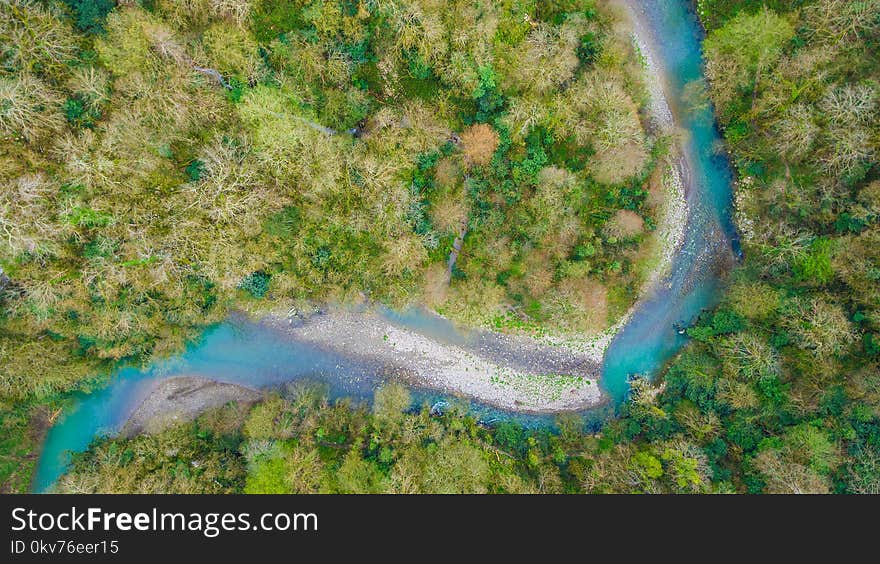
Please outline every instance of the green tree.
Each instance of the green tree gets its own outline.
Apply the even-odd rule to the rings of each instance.
[[[762,76],[780,57],[786,44],[794,37],[795,29],[785,16],[781,16],[764,7],[752,15],[743,11],[720,28],[711,32],[706,39],[704,46],[708,62],[707,71],[713,83],[715,95],[725,104],[731,100],[738,88],[756,90],[760,87]]]

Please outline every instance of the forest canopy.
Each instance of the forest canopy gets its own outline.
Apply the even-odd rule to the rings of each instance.
[[[615,322],[637,298],[651,261],[657,202],[646,198],[668,145],[645,131],[641,110],[645,97],[637,54],[614,13],[593,2],[469,1],[154,0],[117,2],[11,0],[0,5],[0,220],[2,281],[0,395],[5,401],[42,398],[70,389],[105,365],[166,355],[231,311],[285,311],[325,302],[379,302],[400,307],[421,302],[465,324],[511,328],[542,327],[591,336]],[[461,251],[450,260],[456,239]]]
[[[643,129],[639,114],[644,102],[635,54],[602,4],[589,1],[517,2],[236,2],[156,0],[148,3],[14,2],[3,4],[0,104],[4,294],[0,346],[3,399],[18,404],[3,413],[5,488],[26,489],[26,447],[36,441],[30,427],[61,392],[88,378],[102,362],[173,351],[202,324],[235,308],[261,310],[286,301],[374,299],[394,304],[422,300],[451,316],[475,324],[513,310],[516,321],[586,332],[615,318],[634,300],[640,282],[639,258],[655,218],[647,200],[664,145]],[[511,422],[488,426],[457,409],[412,408],[406,390],[392,385],[378,391],[372,407],[328,400],[315,389],[286,389],[250,407],[232,404],[156,435],[97,440],[59,483],[59,491],[296,492],[880,493],[880,107],[880,2],[832,0],[698,0],[696,10],[705,28],[706,85],[736,174],[736,220],[744,253],[719,304],[688,330],[690,341],[653,382],[637,377],[618,417],[587,433],[581,418],[561,416],[553,429],[528,429]],[[464,233],[463,251],[450,272],[445,264],[453,241]]]

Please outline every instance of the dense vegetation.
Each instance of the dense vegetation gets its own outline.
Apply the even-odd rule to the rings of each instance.
[[[4,47],[0,72],[0,157],[3,282],[0,393],[8,402],[65,390],[104,363],[166,354],[231,309],[282,310],[318,301],[426,302],[452,317],[480,325],[511,317],[524,325],[545,322],[560,329],[593,332],[604,328],[635,300],[647,255],[639,252],[655,217],[647,201],[647,180],[664,145],[646,137],[637,111],[643,96],[637,60],[627,36],[615,33],[612,16],[588,1],[543,5],[532,2],[172,1],[106,3],[10,1],[0,6],[0,38]],[[457,236],[464,244],[452,271],[446,264]]]
[[[189,114],[137,134],[130,163],[112,159],[120,141],[107,132],[120,117],[111,99],[90,103],[90,88],[69,91],[84,110],[60,120],[44,105],[30,105],[29,123],[55,133],[57,144],[90,138],[87,155],[49,166],[55,152],[39,149],[37,132],[10,130],[9,179],[31,178],[34,170],[54,171],[62,179],[78,166],[85,180],[71,186],[61,179],[51,201],[70,202],[61,216],[45,212],[48,173],[32,186],[26,211],[55,236],[3,263],[15,292],[7,301],[4,357],[27,367],[8,389],[21,397],[63,389],[116,347],[128,354],[169,343],[243,294],[267,296],[359,288],[393,301],[428,289],[432,264],[441,267],[462,218],[467,218],[467,246],[440,306],[473,321],[487,312],[470,312],[468,295],[495,296],[531,319],[553,319],[552,295],[564,293],[567,278],[634,288],[633,242],[608,228],[629,224],[619,209],[646,213],[643,184],[657,150],[641,142],[608,147],[601,138],[637,140],[633,106],[640,98],[631,73],[622,72],[627,43],[611,36],[602,12],[578,2],[521,3],[531,19],[504,18],[515,2],[493,2],[500,15],[492,35],[462,37],[465,62],[448,50],[433,51],[424,44],[443,32],[410,35],[394,62],[400,91],[376,93],[383,61],[364,63],[348,78],[367,101],[363,116],[334,109],[329,92],[355,97],[327,75],[317,93],[306,69],[286,70],[272,57],[298,43],[277,39],[280,31],[312,29],[302,41],[326,41],[314,5],[293,16],[256,6],[234,45],[259,44],[259,61],[227,54],[211,60],[210,17],[182,27],[208,26],[194,44],[172,42],[167,55],[144,37],[189,14],[155,1],[150,10],[117,10],[93,32],[98,69],[115,85],[110,96],[135,96],[152,120],[167,101],[131,78],[131,53],[140,52],[154,64],[153,86],[176,98]],[[876,161],[880,137],[880,2],[699,0],[697,9],[705,25],[708,86],[737,172],[737,212],[745,256],[721,305],[689,330],[693,342],[667,367],[657,386],[638,379],[620,415],[595,436],[582,433],[579,420],[561,419],[558,432],[526,431],[510,423],[487,429],[458,414],[403,413],[406,395],[394,386],[380,391],[372,412],[302,391],[268,399],[249,411],[233,405],[156,436],[101,441],[80,458],[61,486],[65,491],[293,491],[880,492],[880,177]],[[369,132],[353,140],[296,126],[292,116],[337,129],[369,130],[383,100],[403,96],[393,107],[422,108],[407,120],[444,118],[432,143],[388,118],[395,149],[413,156],[406,171],[413,191],[407,235],[422,242],[423,286],[406,283],[411,270],[382,270],[382,289],[345,278],[386,264],[385,248],[355,271],[302,267],[300,262],[329,225],[309,225],[311,214],[328,214],[323,192],[276,202],[277,188],[296,176],[289,141],[302,138],[346,160],[377,149]],[[177,297],[138,293],[137,284],[165,287],[145,274],[176,262],[136,249],[152,240],[142,225],[168,220],[163,215],[134,221],[152,192],[136,186],[166,186],[152,196],[167,210],[175,209],[174,175],[190,174],[188,204],[208,214],[192,231],[213,233],[205,244],[231,243],[223,257],[192,247]],[[30,50],[24,46],[7,58],[3,89],[25,80],[27,96],[57,96],[69,64],[52,63],[46,50]],[[244,171],[275,182],[271,191],[220,190],[205,146],[238,156],[238,167],[224,169],[226,188]],[[211,61],[231,84],[226,93],[189,71],[174,84],[169,61]],[[202,132],[199,142],[181,132],[205,123],[248,133],[246,148]],[[573,25],[575,58],[529,52],[538,37],[555,38],[561,51]],[[97,272],[126,273],[118,261],[146,258],[126,284]],[[79,284],[88,289],[80,310],[64,308],[77,297],[52,293]],[[263,218],[237,236],[225,226],[253,214]],[[553,241],[572,218],[580,219],[579,238]],[[122,183],[139,197],[123,203],[105,191]],[[88,332],[103,323],[125,342],[112,343]],[[149,141],[176,132],[164,157]],[[281,256],[268,261],[265,240],[283,241]],[[129,115],[117,135],[148,126]],[[373,46],[389,19],[366,10],[381,22],[370,35]],[[100,241],[118,241],[108,255],[83,256],[102,248]],[[326,264],[336,265],[341,249],[326,247]],[[604,159],[624,159],[633,168],[604,167]],[[429,21],[427,6],[413,3],[421,12],[406,21]],[[145,35],[119,34],[124,25],[141,25]],[[64,378],[50,385],[53,368],[67,364]],[[582,122],[565,115],[569,109],[596,117]],[[36,237],[18,221],[7,232]],[[183,82],[203,104],[188,106]],[[298,92],[296,111],[278,100]],[[166,237],[176,237],[187,225],[166,226]],[[53,232],[55,216],[71,230]],[[615,103],[578,99],[602,94]],[[136,36],[140,47],[115,44]],[[358,248],[355,237],[343,243],[348,252]],[[505,51],[520,58],[505,68]],[[472,21],[457,13],[456,28]],[[616,118],[616,129],[595,128]],[[633,180],[608,176],[621,169]],[[544,268],[544,282],[529,281]],[[87,58],[74,69],[94,68]],[[162,276],[182,275],[168,266]],[[491,73],[479,61],[492,58]],[[434,92],[450,92],[441,104]]]
[[[73,471],[61,479],[58,488],[61,492],[288,493],[556,493],[638,491],[653,492],[706,492],[730,490],[728,483],[712,484],[708,460],[700,448],[684,439],[674,438],[643,448],[604,437],[584,434],[578,417],[561,418],[559,432],[527,431],[511,422],[488,428],[453,409],[442,415],[432,415],[429,408],[408,412],[411,400],[406,390],[396,384],[377,390],[372,411],[343,402],[328,404],[314,388],[294,388],[283,396],[274,395],[249,410],[233,404],[207,413],[194,423],[132,440],[105,440],[75,459]]]
[[[880,76],[880,2],[792,1],[743,3],[708,0],[699,3],[710,31],[705,44],[710,91],[740,179],[736,188],[738,219],[746,260],[735,276],[725,304],[690,332],[696,341],[666,374],[666,412],[682,412],[722,476],[735,478],[746,491],[880,492],[880,218],[880,183],[878,171]]]
[[[611,14],[590,0],[544,4],[529,0],[495,2],[264,0],[12,1],[0,3],[0,400],[7,409],[4,426],[21,430],[23,404],[37,406],[89,381],[119,362],[142,362],[178,351],[206,325],[224,318],[230,310],[285,311],[323,302],[425,303],[464,323],[594,333],[615,320],[634,300],[651,262],[658,196],[647,202],[648,190],[667,143],[644,132],[639,112],[644,96],[636,53]]]

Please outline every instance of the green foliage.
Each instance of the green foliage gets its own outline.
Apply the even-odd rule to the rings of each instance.
[[[215,418],[209,412],[196,422],[174,428],[157,435],[141,436],[131,439],[105,439],[94,442],[88,450],[73,457],[71,473],[63,477],[56,486],[58,492],[99,493],[157,493],[178,494],[241,492],[245,485],[246,462],[237,452],[240,441],[235,429],[222,424],[223,418]]]
[[[317,452],[313,450],[308,450],[291,443],[282,443],[277,445],[273,451],[252,455],[249,469],[243,493],[256,494],[268,494],[315,493],[319,486],[321,464]]]
[[[104,31],[104,22],[108,14],[116,5],[115,0],[64,0],[64,3],[68,5],[75,15],[75,20],[77,28],[85,33],[94,34]]]
[[[837,448],[824,432],[809,424],[801,424],[790,429],[785,435],[783,441],[786,446],[791,449],[793,458],[802,462],[820,474],[828,474],[838,465],[838,455]]]
[[[83,227],[91,229],[96,228],[106,227],[112,224],[114,220],[113,216],[109,213],[84,207],[74,207],[66,217],[67,222],[71,225],[79,227]]]
[[[346,402],[333,404],[304,390],[287,397],[273,396],[243,411],[237,406],[223,408],[235,417],[207,413],[194,423],[167,430],[153,436],[128,439],[103,439],[93,444],[61,481],[61,492],[86,486],[101,491],[143,491],[153,486],[141,486],[135,480],[142,475],[146,464],[154,464],[151,482],[176,491],[206,491],[235,493],[520,493],[606,492],[701,492],[710,490],[708,457],[693,444],[678,437],[637,449],[614,443],[614,430],[607,428],[601,441],[584,432],[584,421],[574,415],[560,418],[557,431],[524,428],[509,421],[491,429],[452,408],[441,415],[431,414],[429,408],[401,413],[404,396],[390,386],[376,396],[386,407],[374,407],[373,412]],[[195,471],[177,466],[178,452],[184,455],[195,453],[203,457],[219,454],[229,469],[219,477],[214,462]],[[792,437],[792,444],[805,442],[819,458],[826,453],[819,442]],[[111,482],[96,487],[95,477],[112,476]]]
[[[717,98],[727,102],[734,96],[735,91],[750,90],[759,88],[762,76],[780,57],[786,44],[794,37],[795,31],[791,23],[784,17],[764,8],[753,14],[740,12],[723,26],[709,34],[704,43],[706,54],[711,63],[707,68]],[[726,108],[722,107],[722,116],[727,115]],[[736,134],[735,128],[730,134]]]
[[[709,341],[712,337],[739,332],[745,328],[745,321],[737,312],[724,309],[720,309],[712,313],[708,319],[703,320],[695,326],[688,329],[688,335],[695,339],[702,341]]]
[[[264,228],[267,233],[288,242],[293,242],[299,231],[301,224],[301,213],[298,207],[291,206],[286,206],[283,210],[270,216],[266,222]]]
[[[262,271],[257,271],[250,274],[239,283],[239,287],[254,298],[259,299],[265,297],[268,292],[271,278],[271,275]]]
[[[832,264],[833,242],[829,239],[823,237],[815,240],[811,243],[804,256],[798,259],[794,267],[795,274],[799,280],[817,285],[823,285],[831,282],[834,276],[834,272]]]
[[[386,384],[376,390],[374,397],[373,410],[377,420],[391,423],[396,422],[402,419],[402,413],[411,407],[411,398],[407,389],[399,384]]]
[[[745,259],[721,308],[704,317],[689,332],[698,342],[691,346],[716,359],[722,371],[713,373],[700,366],[682,371],[677,361],[666,373],[668,403],[682,394],[721,419],[728,448],[712,462],[746,492],[789,492],[872,491],[877,476],[855,460],[842,465],[841,458],[873,460],[877,448],[864,446],[877,422],[878,404],[863,374],[876,372],[871,336],[876,328],[874,294],[854,271],[869,271],[876,257],[860,245],[878,225],[863,212],[857,194],[873,186],[862,161],[877,148],[853,140],[870,133],[863,111],[874,107],[875,91],[858,86],[877,80],[879,70],[871,51],[880,31],[869,7],[835,0],[762,2],[700,1],[699,13],[711,31],[706,43],[711,94],[724,126],[724,133],[744,181],[737,188]],[[855,413],[864,415],[866,424],[852,424]]]
[[[580,13],[591,19],[596,17],[597,11],[595,0],[549,0],[537,2],[537,17],[543,21],[559,24],[572,14]]]
[[[724,56],[734,58],[737,65],[743,65],[750,70],[755,71],[765,68],[774,62],[781,54],[782,46],[794,36],[794,29],[784,18],[769,10],[762,10],[752,15],[742,12],[726,23],[724,27],[712,33],[706,40],[706,48],[714,58]]]
[[[11,407],[0,407],[0,429],[2,433],[0,440],[0,493],[29,493],[32,474],[35,468],[41,443],[51,422],[52,412],[60,407],[57,398],[42,402],[27,402]]]
[[[700,463],[699,459],[688,455],[680,449],[672,448],[666,448],[663,452],[661,456],[666,466],[666,471],[670,473],[673,477],[674,484],[677,490],[683,493],[697,493],[702,491],[704,487],[704,477],[700,471],[699,467]]]
[[[74,96],[66,100],[63,107],[64,114],[69,123],[75,127],[80,128],[93,128],[97,120],[101,118],[101,113],[97,108],[91,107],[89,103],[85,101],[79,96]]]
[[[591,177],[592,142],[584,136],[560,135],[570,124],[557,116],[568,104],[557,99],[563,85],[614,84],[621,92],[567,112],[566,119],[593,129],[621,103],[637,127],[629,132],[645,142],[637,116],[636,93],[629,42],[594,2],[540,3],[518,0],[467,5],[302,1],[116,3],[108,1],[66,0],[67,9],[20,0],[1,8],[2,72],[0,79],[0,163],[0,219],[10,244],[0,259],[19,292],[5,296],[2,344],[12,352],[2,397],[61,391],[101,363],[124,359],[147,361],[178,352],[187,340],[232,309],[268,310],[302,303],[349,302],[366,297],[392,306],[422,301],[468,323],[485,324],[508,311],[508,330],[600,331],[638,296],[638,274],[628,256],[637,253],[645,238],[602,236],[603,225],[623,207],[647,219],[655,212],[644,205],[644,178],[599,190]],[[542,117],[526,124],[509,122],[514,98],[537,107]],[[616,63],[598,67],[607,42],[620,42]],[[446,278],[447,260],[466,226],[459,258]],[[541,87],[532,86],[535,68],[553,66]],[[42,354],[39,368],[23,361],[36,349]],[[602,161],[616,171],[614,158]],[[57,339],[43,342],[46,330]]]
[[[301,2],[279,2],[272,0],[262,0],[256,2],[252,12],[252,25],[256,39],[262,42],[268,42],[299,27],[302,23],[300,15]]]
[[[644,475],[647,479],[655,479],[660,478],[663,474],[663,467],[661,462],[659,459],[647,452],[641,451],[635,454],[632,459],[639,473]]]
[[[191,181],[196,181],[200,180],[202,176],[205,172],[205,163],[199,159],[195,159],[187,165],[185,169],[185,173]]]
[[[593,64],[595,61],[601,49],[601,45],[598,38],[595,33],[589,32],[580,38],[580,43],[577,50],[578,57],[582,64]]]
[[[259,404],[252,409],[244,425],[244,435],[248,438],[252,440],[270,439],[284,433],[284,426],[279,422],[291,420],[288,414],[287,405],[280,397],[272,396],[267,400]]]
[[[244,489],[244,493],[255,494],[288,494],[293,493],[286,479],[287,471],[287,465],[283,455],[277,456],[264,456],[252,463]]]
[[[778,13],[790,12],[813,1],[814,0],[697,0],[697,7],[700,18],[704,25],[711,30],[720,26],[735,16],[741,13],[747,14],[754,13],[763,8],[768,8]]]
[[[64,14],[44,3],[14,2],[1,7],[0,220],[6,244],[0,255],[5,277],[0,337],[0,401],[17,407],[5,413],[2,473],[7,489],[24,489],[37,447],[39,404],[81,384],[121,359],[148,360],[175,353],[205,325],[223,318],[231,308],[287,308],[293,303],[371,299],[393,305],[423,301],[454,319],[508,331],[598,333],[630,307],[640,294],[639,258],[657,220],[648,183],[668,144],[651,140],[641,125],[636,55],[601,4],[582,0],[459,3],[252,2],[239,12],[228,3],[128,3],[68,1]],[[878,284],[880,280],[880,184],[877,179],[878,31],[875,2],[700,0],[698,10],[710,33],[705,45],[709,89],[739,176],[737,210],[745,255],[721,304],[687,332],[694,340],[665,370],[663,392],[637,379],[630,400],[597,437],[569,430],[557,434],[506,424],[487,430],[468,417],[413,412],[405,390],[390,386],[377,392],[373,409],[279,396],[256,405],[236,430],[198,423],[151,437],[99,441],[75,465],[65,491],[456,492],[602,492],[807,491],[877,492],[880,443]],[[449,277],[447,261],[458,238],[461,250]],[[220,72],[222,83],[194,66]]]

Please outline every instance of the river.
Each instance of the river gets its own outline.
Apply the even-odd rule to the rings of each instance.
[[[669,279],[641,299],[628,322],[611,342],[603,361],[601,387],[611,402],[584,415],[596,419],[608,416],[625,397],[632,373],[654,376],[687,340],[675,328],[689,325],[702,310],[716,305],[721,289],[723,268],[738,252],[731,216],[731,171],[727,158],[715,150],[721,145],[711,105],[683,103],[687,86],[702,79],[701,41],[703,32],[688,0],[627,1],[634,13],[641,41],[650,47],[662,78],[663,88],[677,127],[684,132],[681,144],[681,167],[689,213],[682,247],[673,259]],[[105,385],[89,393],[76,393],[47,435],[31,489],[44,492],[67,470],[71,451],[83,451],[96,436],[117,433],[134,409],[140,404],[158,380],[182,374],[197,375],[250,387],[273,387],[300,380],[321,381],[331,397],[370,398],[377,384],[384,379],[384,367],[361,357],[356,358],[292,340],[273,326],[234,318],[208,329],[200,340],[181,355],[144,368],[124,367],[112,374]],[[443,343],[460,344],[465,338],[447,321],[418,310],[401,313],[381,312],[388,321]],[[465,407],[485,422],[511,418],[525,425],[548,424],[550,417],[509,412],[471,401]],[[418,403],[459,402],[435,391],[415,389],[414,398]]]

